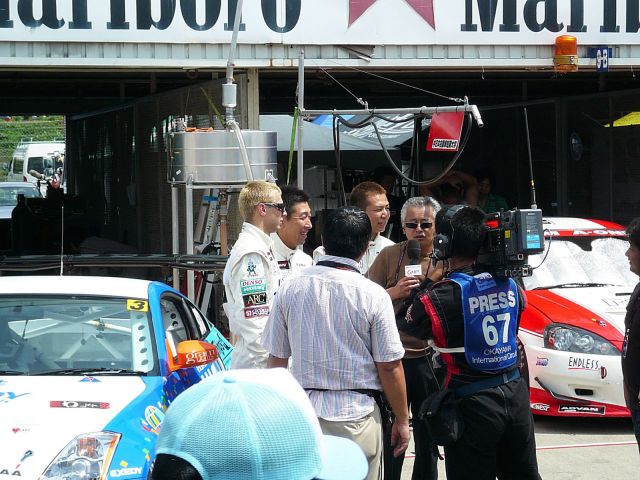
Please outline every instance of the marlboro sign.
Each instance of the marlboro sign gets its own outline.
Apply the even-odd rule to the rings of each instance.
[[[450,113],[437,113],[433,115],[426,148],[427,151],[458,151],[459,147],[462,128],[464,117],[464,112],[454,112]]]

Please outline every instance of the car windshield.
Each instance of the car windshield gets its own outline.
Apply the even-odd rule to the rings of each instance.
[[[0,374],[111,374],[150,373],[157,367],[156,351],[147,300],[106,297],[78,296],[0,296]]]
[[[609,285],[629,286],[631,291],[638,281],[638,277],[629,270],[629,264],[625,254],[628,247],[628,242],[622,238],[576,237],[558,237],[546,241],[545,248],[549,250],[539,255],[529,255],[529,264],[535,268],[531,277],[525,277],[523,281],[526,289],[557,287],[571,287]],[[546,253],[546,258],[542,264]]]
[[[18,194],[23,194],[27,198],[41,197],[41,193],[36,186],[31,186],[27,185],[23,186],[0,185],[0,206],[13,206],[17,205],[17,198]]]

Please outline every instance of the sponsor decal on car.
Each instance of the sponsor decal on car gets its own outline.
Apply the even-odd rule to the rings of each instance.
[[[568,368],[571,370],[600,370],[599,360],[594,359],[590,358],[580,357],[569,357]]]
[[[600,415],[604,415],[606,411],[606,406],[590,405],[560,405],[558,411],[561,413],[579,413]]]
[[[22,477],[20,470],[3,468],[0,468],[0,476]]]
[[[532,404],[531,405],[531,409],[534,410],[546,412],[550,409],[550,406],[548,404],[540,403],[534,403]]]
[[[145,410],[145,420],[142,421],[142,425],[145,430],[158,435],[159,433],[160,426],[165,416],[164,411],[152,405],[148,405]]]
[[[601,378],[604,380],[605,379],[607,375],[607,371],[606,367],[602,366],[603,367],[600,367]]]
[[[549,362],[548,358],[541,357],[537,357],[536,362],[536,366],[546,367],[547,366]]]
[[[110,404],[106,402],[99,402],[79,401],[75,401],[65,400],[63,401],[50,401],[50,408],[66,408],[77,409],[81,408],[92,409],[110,409]]]
[[[17,398],[27,395],[29,395],[29,393],[24,393],[16,394],[15,392],[9,391],[0,391],[0,404],[5,403],[9,403],[9,402],[14,400]]]
[[[29,428],[21,427],[12,427],[11,430],[14,434],[25,432],[30,432],[30,430]]]
[[[132,475],[138,475],[142,474],[142,467],[127,467],[129,468],[113,469],[108,472],[110,476],[115,478],[127,476]]]

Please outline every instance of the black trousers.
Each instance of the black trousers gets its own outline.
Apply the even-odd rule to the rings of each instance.
[[[524,379],[520,378],[504,385],[484,390],[461,400],[459,406],[464,422],[464,431],[461,439],[454,444],[445,448],[445,461],[447,480],[496,480],[537,480],[541,478],[538,472],[533,419],[530,410],[528,386]]]
[[[408,402],[412,415],[413,435],[415,447],[415,457],[412,480],[436,480],[438,476],[437,465],[437,451],[422,424],[418,419],[420,408],[425,398],[430,394],[438,390],[438,385],[434,373],[438,377],[437,381],[442,382],[444,378],[445,368],[440,368],[432,370],[427,362],[431,362],[431,359],[423,358],[402,360],[404,370]],[[390,445],[390,431],[385,431],[383,436],[384,456],[384,480],[400,480],[404,459],[404,454],[397,458],[393,457],[393,449]]]

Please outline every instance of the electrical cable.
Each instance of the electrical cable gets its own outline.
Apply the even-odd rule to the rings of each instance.
[[[429,185],[438,181],[448,174],[455,164],[464,150],[470,136],[472,120],[471,114],[467,113],[466,117],[468,121],[468,125],[463,138],[460,148],[446,167],[441,174],[431,179],[420,181],[415,180],[408,177],[396,166],[381,138],[379,130],[376,124],[369,120],[374,117],[385,118],[375,114],[368,116],[366,120],[354,123],[346,121],[340,116],[334,116],[334,123],[337,118],[337,124],[341,123],[351,128],[362,128],[369,125],[373,127],[386,159],[399,176],[406,181],[414,185]],[[335,126],[334,128],[334,136],[335,134]]]
[[[545,229],[544,231],[543,229],[543,235],[546,231],[549,235],[549,238],[547,242],[548,244],[548,248],[547,248],[543,258],[539,265],[536,266],[531,268],[532,271],[535,270],[544,264],[548,255],[550,250],[553,237],[550,230],[549,229]]]

